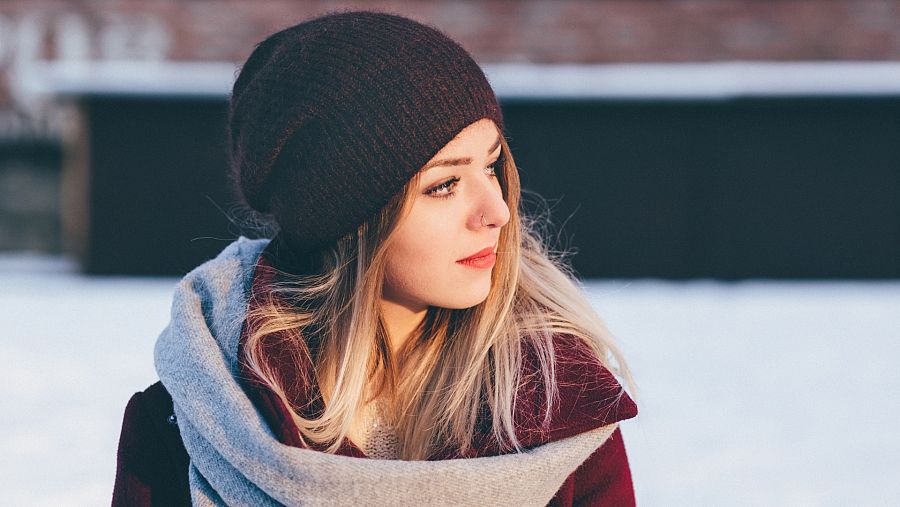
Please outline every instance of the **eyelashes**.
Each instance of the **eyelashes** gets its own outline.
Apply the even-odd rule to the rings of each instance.
[[[427,190],[425,194],[440,199],[449,199],[457,194],[451,190],[462,180],[458,177],[452,177],[452,178]],[[499,160],[485,168],[491,177],[496,178],[497,167],[500,162]]]
[[[448,190],[454,187],[460,181],[460,177],[454,177],[449,180],[432,188],[427,191],[427,194],[433,197],[442,199],[446,199],[454,196],[456,194],[454,192],[442,193],[438,193],[444,190]]]

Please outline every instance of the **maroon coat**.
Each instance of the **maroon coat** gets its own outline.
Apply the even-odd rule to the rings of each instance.
[[[157,382],[144,391],[134,395],[127,404],[119,444],[117,470],[112,502],[113,506],[190,505],[188,481],[188,456],[179,434],[170,396],[161,383]],[[610,372],[590,356],[586,348],[571,336],[557,335],[554,340],[557,357],[557,372],[560,397],[548,431],[538,428],[544,394],[537,380],[525,385],[515,414],[520,442],[527,448],[568,437],[614,422],[635,417],[638,408]],[[634,505],[634,496],[630,470],[620,429],[616,429],[609,439],[566,479],[549,506]],[[257,382],[249,380],[244,383],[245,390],[281,442],[288,445],[303,447],[297,436],[297,430],[284,405],[271,391]],[[490,434],[490,419],[482,416],[477,426],[472,450],[464,455],[452,450],[441,451],[429,459],[442,459],[499,455],[502,451]],[[308,416],[322,409],[321,397],[316,385],[290,382],[300,377],[285,378],[287,385],[302,385],[301,389],[288,394],[301,405]],[[271,264],[263,254],[254,275],[253,290],[257,291],[270,280],[269,272],[258,267]],[[346,437],[337,454],[366,458],[365,454]],[[523,348],[525,371],[536,371],[537,361],[530,348]],[[241,366],[241,378],[254,379],[253,375]],[[242,347],[246,337],[246,326],[239,341]]]

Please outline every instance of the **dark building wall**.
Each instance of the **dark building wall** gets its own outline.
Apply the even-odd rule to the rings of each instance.
[[[709,101],[504,100],[508,139],[519,166],[523,187],[545,198],[551,207],[553,249],[574,251],[573,265],[582,277],[747,278],[900,278],[900,142],[900,98],[762,98]],[[137,97],[96,97],[86,101],[91,135],[90,226],[86,266],[94,273],[180,274],[215,254],[242,229],[233,221],[235,204],[225,181],[224,100],[152,99]],[[543,211],[541,201],[527,196],[524,208],[533,215]]]
[[[0,251],[23,249],[38,251],[53,252],[61,250],[60,197],[60,181],[61,147],[57,141],[42,139],[32,139],[25,141],[0,139]]]
[[[536,190],[552,201],[554,221],[564,225],[558,248],[575,247],[574,267],[585,277],[741,278],[865,278],[900,277],[900,108],[900,98],[836,98],[751,98],[716,101],[510,101],[503,106],[524,187]]]

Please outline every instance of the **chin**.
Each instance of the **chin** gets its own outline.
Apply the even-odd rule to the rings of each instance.
[[[459,295],[451,300],[446,301],[441,304],[435,305],[453,309],[464,309],[473,307],[484,302],[487,298],[491,287],[489,286],[483,291],[478,291],[480,292],[464,295]]]

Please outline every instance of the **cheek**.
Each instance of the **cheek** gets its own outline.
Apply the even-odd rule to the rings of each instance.
[[[458,233],[459,225],[454,223],[452,219],[457,213],[447,208],[423,206],[415,206],[398,229],[392,248],[397,257],[408,261],[407,267],[411,268],[416,264],[444,263],[453,255],[453,244]]]
[[[454,258],[454,226],[448,222],[447,214],[414,213],[409,214],[406,220],[398,229],[390,250],[386,268],[385,289],[387,293],[397,297],[412,298],[422,300],[429,299],[439,287],[445,286],[451,281]]]

